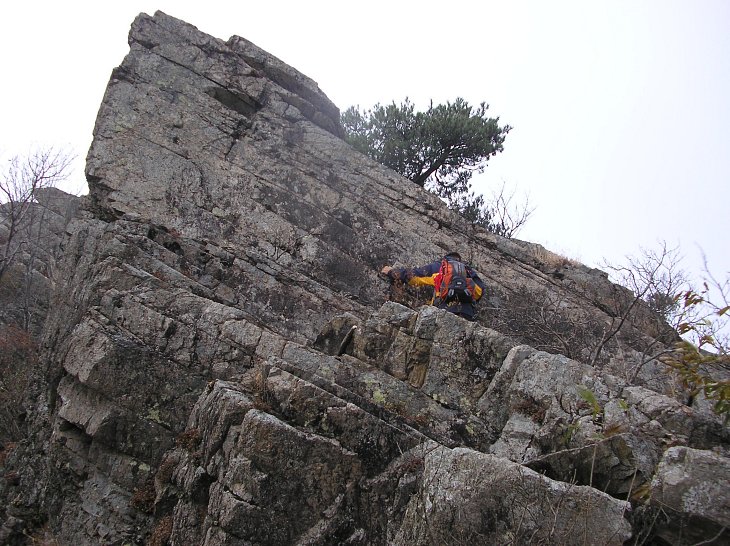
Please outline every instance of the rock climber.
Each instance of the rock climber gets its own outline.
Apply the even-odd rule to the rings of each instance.
[[[449,252],[442,259],[420,267],[412,268],[395,268],[386,265],[380,272],[385,275],[392,281],[405,283],[411,286],[434,286],[434,293],[431,304],[472,321],[475,319],[477,302],[485,292],[485,286],[478,274],[472,267],[463,263],[461,256],[458,252]]]

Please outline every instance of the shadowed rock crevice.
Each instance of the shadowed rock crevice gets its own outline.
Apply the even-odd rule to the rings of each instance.
[[[204,90],[204,92],[228,108],[248,118],[257,112],[261,107],[250,97],[221,88],[217,87],[212,87]],[[237,131],[233,136],[239,139],[243,134]]]

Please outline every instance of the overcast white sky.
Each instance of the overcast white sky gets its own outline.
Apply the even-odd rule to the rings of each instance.
[[[728,246],[730,190],[730,0],[500,1],[371,1],[365,2],[278,0],[252,2],[133,0],[118,2],[10,0],[0,8],[0,65],[2,69],[0,150],[4,155],[28,152],[32,145],[67,146],[78,155],[73,181],[63,189],[86,194],[82,162],[89,148],[95,119],[110,73],[128,52],[127,33],[138,12],[154,13],[158,9],[195,25],[204,32],[223,39],[235,34],[245,37],[312,78],[342,111],[351,105],[370,106],[408,97],[420,107],[462,96],[474,105],[486,100],[492,114],[513,127],[502,154],[490,160],[486,174],[474,179],[476,188],[487,193],[504,182],[538,208],[518,236],[594,266],[604,258],[614,262],[662,240],[681,247],[689,269],[696,269],[700,261],[699,245],[705,250],[712,270],[720,277],[730,270]]]

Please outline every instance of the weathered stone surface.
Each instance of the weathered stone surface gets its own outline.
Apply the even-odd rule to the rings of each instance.
[[[446,407],[458,407],[465,411],[473,411],[509,351],[516,344],[509,339],[476,323],[470,323],[452,314],[442,312],[433,307],[423,307],[417,313],[394,303],[385,305],[354,333],[351,354],[359,359],[369,362],[424,393]]]
[[[703,542],[717,544],[726,543],[730,535],[730,459],[708,451],[697,450],[685,447],[672,447],[665,452],[659,465],[655,476],[651,483],[651,503],[666,514],[667,520],[660,520],[657,534],[671,544],[694,543]]]
[[[555,479],[594,486],[619,498],[625,498],[650,480],[662,454],[668,446],[678,444],[700,448],[727,445],[730,438],[727,427],[679,403],[670,397],[639,387],[626,386],[624,380],[562,356],[538,352],[525,347],[519,347],[512,350],[480,404],[481,415],[500,431],[489,448],[489,452],[529,466]]]
[[[494,292],[508,294],[519,289],[556,291],[565,309],[581,309],[599,323],[608,319],[598,308],[583,305],[585,295],[600,302],[618,290],[600,275],[583,274],[581,282],[563,283],[543,272],[542,253],[530,254],[522,243],[502,240],[465,223],[434,197],[358,154],[328,130],[337,117],[336,109],[312,81],[240,37],[223,43],[159,12],[155,17],[140,16],[131,28],[129,55],[113,75],[102,104],[86,169],[96,215],[106,219],[128,215],[164,227],[156,230],[162,244],[176,252],[192,276],[200,278],[232,302],[275,322],[287,322],[288,329],[300,329],[309,341],[315,337],[332,311],[350,311],[364,319],[362,306],[383,302],[385,286],[376,274],[382,263],[403,260],[412,263],[430,261],[448,248],[464,247]],[[188,239],[203,241],[235,260],[246,260],[259,269],[226,270],[227,266],[201,271],[196,249],[187,247]],[[311,122],[326,117],[327,123]],[[609,309],[611,301],[598,306]]]
[[[259,376],[256,380],[258,387],[246,395],[240,385],[217,382],[208,388],[196,405],[186,435],[191,441],[168,455],[157,474],[158,504],[162,510],[174,500],[176,522],[195,505],[203,507],[207,517],[197,524],[196,534],[210,544],[226,544],[236,540],[245,540],[260,544],[316,543],[339,543],[369,524],[367,536],[372,540],[385,533],[386,518],[361,505],[372,490],[382,489],[389,463],[403,458],[401,450],[407,451],[422,441],[417,433],[400,431],[357,407],[285,372],[270,369],[266,378]],[[188,526],[173,531],[173,538],[183,543],[191,539]],[[272,414],[295,417],[290,425]],[[392,497],[398,480],[385,488]]]
[[[411,499],[401,528],[395,540],[396,545],[465,544],[622,544],[631,537],[630,524],[623,518],[630,505],[591,488],[553,481],[522,466],[498,457],[461,448],[451,450],[441,447],[433,450],[426,457],[421,487]]]
[[[723,422],[672,397],[673,377],[641,362],[641,351],[665,333],[642,306],[593,366],[589,364],[604,333],[616,322],[616,303],[631,297],[595,270],[560,262],[538,245],[501,239],[465,222],[434,197],[359,154],[341,140],[337,109],[310,79],[240,37],[221,41],[165,14],[139,15],[130,32],[130,52],[113,74],[100,109],[87,164],[90,196],[68,230],[43,339],[43,356],[27,420],[33,433],[8,457],[0,484],[4,536],[17,536],[46,523],[62,544],[118,544],[170,540],[172,544],[317,544],[522,543],[530,536],[543,543],[621,543],[633,534],[644,540],[647,530],[627,521],[627,497],[641,510],[663,454],[670,445],[715,451],[721,462],[729,433]],[[487,280],[489,304],[475,324],[425,305],[416,294],[393,291],[377,273],[384,263],[414,264],[432,260],[448,249],[460,249]],[[696,517],[689,506],[679,505],[680,517]]]

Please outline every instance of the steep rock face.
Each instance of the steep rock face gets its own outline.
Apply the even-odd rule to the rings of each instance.
[[[35,433],[9,462],[32,469],[0,484],[10,503],[1,537],[46,520],[63,543],[282,544],[405,544],[536,541],[581,544],[588,535],[610,544],[659,530],[671,542],[690,526],[701,539],[705,522],[722,527],[725,516],[704,507],[699,515],[677,502],[679,529],[657,515],[642,493],[676,494],[654,477],[667,445],[679,445],[726,462],[727,427],[670,396],[671,377],[640,360],[642,348],[666,333],[642,307],[620,337],[622,358],[607,345],[601,359],[591,357],[617,319],[617,305],[631,297],[596,271],[556,262],[541,248],[487,234],[448,211],[438,199],[361,156],[341,140],[337,110],[313,81],[240,37],[220,41],[162,13],[138,16],[130,31],[130,53],[113,74],[101,106],[88,159],[89,203],[73,225],[45,331],[43,371],[30,421]],[[394,293],[376,273],[384,263],[423,263],[448,249],[460,249],[487,280],[491,299],[477,324],[428,307],[415,310],[386,299],[415,302],[413,294]],[[526,302],[561,320],[542,325],[513,311]],[[551,326],[555,339],[540,339],[538,326]],[[634,518],[626,499],[638,506]]]
[[[15,232],[11,235],[9,203],[0,204],[0,243],[5,257],[12,256],[11,265],[0,282],[0,325],[14,325],[28,330],[34,338],[40,337],[43,322],[47,313],[52,273],[61,254],[66,227],[78,209],[81,199],[52,187],[37,189],[34,194],[35,200],[27,204],[28,210],[12,228]],[[10,246],[6,249],[7,239],[12,239]]]
[[[440,200],[354,152],[339,137],[337,110],[312,81],[239,37],[223,42],[203,34],[192,27],[159,13],[154,18],[140,16],[130,32],[131,51],[121,66],[114,71],[95,126],[95,139],[88,156],[87,171],[96,216],[102,219],[138,219],[161,226],[171,236],[160,242],[181,256],[180,266],[210,286],[224,303],[248,310],[285,332],[311,340],[335,310],[350,310],[360,314],[383,301],[385,288],[376,273],[384,263],[399,261],[415,264],[433,260],[449,249],[459,248],[488,280],[492,293],[506,296],[524,289],[536,292],[547,288],[560,295],[560,307],[580,309],[598,325],[610,318],[600,309],[610,309],[618,289],[599,274],[544,263],[543,254],[531,246],[490,236],[444,208]],[[230,271],[204,271],[194,256],[201,251],[176,249],[188,243],[201,244],[238,261]]]
[[[598,375],[592,367],[516,344],[498,333],[426,306],[417,312],[389,302],[357,329],[345,354],[335,357],[291,344],[273,353],[238,383],[212,382],[195,405],[186,433],[194,442],[167,453],[156,478],[157,505],[171,507],[173,544],[194,540],[207,544],[252,543],[371,544],[456,544],[475,540],[485,543],[547,542],[585,544],[588,536],[607,544],[620,544],[632,536],[628,498],[648,488],[667,439],[703,448],[727,442],[726,430],[690,410],[654,415],[651,408],[676,402],[656,394],[651,405],[630,395],[620,378]],[[602,420],[580,402],[579,383],[594,387],[605,415]],[[408,362],[408,354],[420,368],[415,381],[393,376],[393,361]],[[463,335],[461,346],[476,348],[469,357],[452,350],[455,333]],[[385,357],[373,362],[362,350],[364,346]],[[719,455],[697,449],[704,457],[727,460]],[[690,510],[681,507],[675,521],[681,521]],[[311,455],[320,445],[328,454]],[[420,344],[414,353],[403,348]],[[650,417],[660,418],[647,428]],[[331,476],[343,476],[333,485]]]

